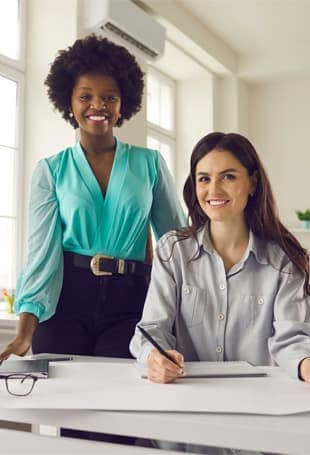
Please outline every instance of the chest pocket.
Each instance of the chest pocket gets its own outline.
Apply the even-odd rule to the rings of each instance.
[[[181,314],[185,322],[188,327],[192,327],[201,324],[206,310],[207,300],[207,291],[196,287],[184,284],[182,285],[181,304]]]
[[[272,335],[273,331],[273,310],[270,308],[271,304],[270,299],[263,295],[259,295],[253,296],[254,295],[245,297],[245,303],[247,307],[244,312],[249,317],[244,319],[245,324],[245,328],[251,331],[256,338],[267,338]]]

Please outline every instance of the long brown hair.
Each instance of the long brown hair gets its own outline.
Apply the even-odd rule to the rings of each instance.
[[[224,150],[229,152],[234,155],[247,170],[251,177],[255,171],[257,178],[257,183],[255,192],[253,197],[249,197],[247,205],[245,209],[245,217],[247,225],[257,237],[267,242],[269,241],[276,242],[287,255],[292,262],[305,278],[304,290],[306,295],[310,295],[309,268],[309,255],[294,236],[286,229],[284,225],[280,222],[271,186],[268,178],[261,161],[254,147],[248,139],[241,135],[236,133],[231,133],[227,134],[220,132],[214,132],[205,136],[197,143],[192,152],[190,164],[190,173],[187,178],[184,186],[183,197],[188,209],[188,227],[178,232],[178,238],[180,240],[192,236],[196,238],[196,233],[209,219],[200,206],[196,194],[196,165],[203,157],[213,150]]]

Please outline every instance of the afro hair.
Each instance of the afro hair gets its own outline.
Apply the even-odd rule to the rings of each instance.
[[[128,52],[126,48],[118,45],[105,38],[92,34],[84,38],[76,40],[73,45],[64,50],[60,50],[51,66],[50,71],[45,81],[47,87],[48,96],[55,109],[59,111],[64,119],[69,122],[76,129],[78,125],[75,119],[70,117],[72,91],[78,77],[88,73],[101,73],[116,80],[121,92],[121,109],[122,117],[117,121],[117,126],[121,126],[124,120],[128,120],[141,109],[141,105],[144,85],[144,75],[134,56]]]

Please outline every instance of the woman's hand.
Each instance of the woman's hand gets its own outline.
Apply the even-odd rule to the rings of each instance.
[[[4,349],[0,354],[0,360],[6,360],[12,354],[14,354],[20,356],[24,356],[27,352],[29,349],[31,344],[31,340],[27,340],[27,339],[16,336]]]
[[[150,352],[146,363],[147,367],[147,375],[148,379],[154,382],[161,383],[170,383],[172,382],[183,374],[184,362],[184,358],[182,354],[175,350],[168,350],[167,353],[179,364],[177,365],[171,361],[161,354],[160,354],[158,350],[154,349]]]
[[[306,382],[310,383],[310,357],[309,357],[302,360],[299,367],[299,372],[300,378],[304,380]]]
[[[29,313],[21,313],[20,315],[16,337],[8,344],[0,354],[0,360],[5,360],[12,354],[22,356],[26,354],[30,347],[32,339],[33,334],[37,326],[38,322],[37,318],[33,315]]]

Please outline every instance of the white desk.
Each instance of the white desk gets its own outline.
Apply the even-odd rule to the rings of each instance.
[[[282,454],[299,455],[309,455],[310,451],[309,431],[310,425],[310,413],[291,416],[270,416],[217,414],[149,413],[93,411],[49,410],[6,410],[0,409],[0,419],[5,420],[59,426],[70,428],[140,437],[209,445],[214,446],[238,448],[246,450],[258,450]]]
[[[81,409],[64,409],[42,409],[27,409],[24,402],[20,401],[25,409],[11,409],[7,406],[0,409],[0,419],[4,420],[71,428],[149,438],[215,446],[239,448],[247,450],[258,450],[283,454],[304,455],[309,455],[310,451],[309,431],[310,425],[310,413],[284,416],[276,416],[241,414],[237,414],[161,412],[132,412],[108,411]],[[60,401],[53,390],[53,379],[47,379],[45,385],[50,384],[50,401],[52,405]],[[177,389],[179,384],[165,386],[154,385],[160,389],[168,387],[173,395]],[[310,393],[310,385],[309,390],[305,389],[306,399]],[[98,388],[103,379],[98,377]],[[141,385],[137,381],[137,390]],[[245,385],[249,382],[243,379]]]

